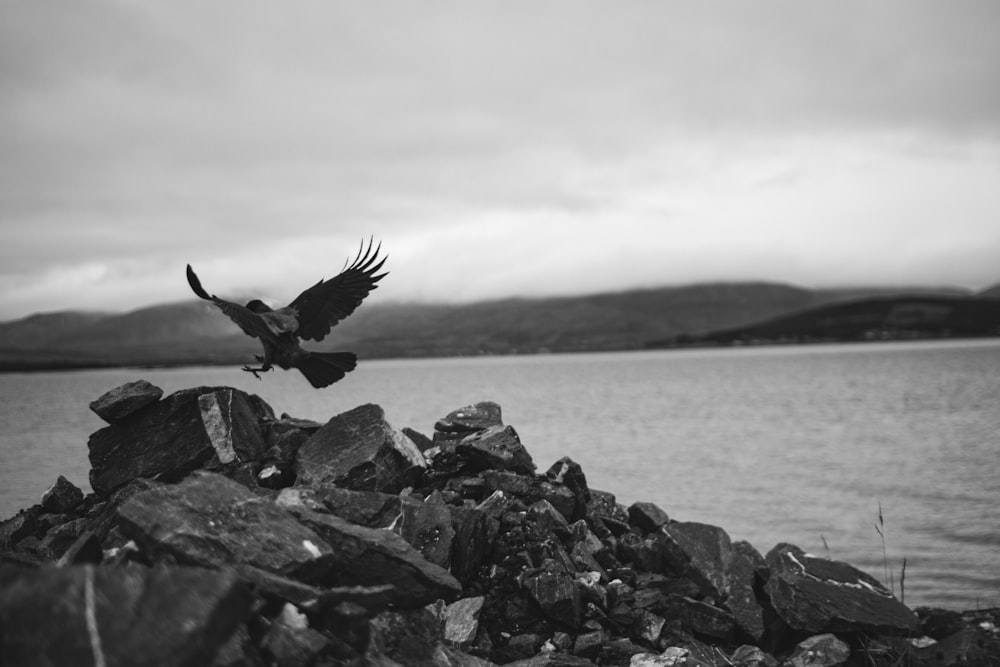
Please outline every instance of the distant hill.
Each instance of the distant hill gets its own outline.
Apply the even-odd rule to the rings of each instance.
[[[571,297],[497,300],[467,304],[369,304],[337,326],[321,344],[306,343],[307,349],[356,351],[361,358],[442,356],[641,349],[653,341],[675,341],[682,336],[695,338],[714,331],[731,331],[823,305],[866,298],[891,298],[900,291],[888,289],[812,290],[776,283],[720,283],[636,290]],[[36,315],[0,324],[0,371],[87,366],[225,364],[247,363],[260,350],[258,342],[243,334],[212,305],[196,300],[148,307],[122,314],[66,312]],[[937,287],[923,292],[943,297],[973,299],[969,292]]]
[[[717,330],[695,335],[684,335],[651,343],[650,347],[662,347],[715,344],[805,343],[812,342],[883,340],[1000,336],[1000,298],[915,294],[877,297],[829,304],[766,320],[747,326]]]

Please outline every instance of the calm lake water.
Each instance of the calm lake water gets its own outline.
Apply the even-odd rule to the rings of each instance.
[[[322,421],[366,402],[381,404],[393,426],[431,433],[434,422],[455,408],[485,399],[501,403],[505,423],[515,427],[541,471],[566,454],[582,465],[591,486],[615,493],[620,502],[653,501],[674,518],[723,526],[734,539],[747,539],[764,553],[779,542],[791,542],[815,554],[850,562],[887,582],[886,560],[898,595],[901,564],[906,557],[905,600],[911,606],[930,604],[961,609],[1000,606],[1000,340],[719,349],[512,357],[369,361],[329,390],[314,391],[297,373],[271,373],[261,382],[235,368],[136,369],[0,375],[0,517],[35,503],[60,473],[88,491],[87,437],[103,424],[86,406],[101,393],[124,382],[144,378],[169,392],[196,385],[231,385],[260,395],[278,411]],[[884,542],[874,528],[882,505]]]

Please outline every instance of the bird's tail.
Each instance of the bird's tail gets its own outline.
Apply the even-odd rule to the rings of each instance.
[[[307,356],[298,361],[295,365],[315,388],[322,388],[328,386],[339,380],[356,367],[357,358],[355,354],[348,352],[336,352],[332,353],[310,352]]]

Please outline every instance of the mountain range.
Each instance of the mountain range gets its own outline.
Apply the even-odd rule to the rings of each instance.
[[[513,298],[462,304],[377,303],[363,305],[320,343],[306,346],[314,350],[352,350],[362,358],[416,357],[639,349],[676,344],[721,344],[749,340],[764,341],[859,339],[858,333],[880,328],[877,311],[885,315],[895,303],[936,303],[935,317],[944,322],[932,335],[1000,335],[1000,285],[978,293],[952,288],[909,288],[807,289],[785,284],[759,282],[701,284],[554,298]],[[0,324],[0,370],[31,370],[80,367],[221,364],[243,364],[261,352],[257,342],[243,333],[211,304],[194,300],[153,306],[124,313],[64,312],[38,314]],[[948,328],[949,305],[973,303],[973,329]],[[866,318],[852,320],[851,308],[866,308],[856,304],[869,304]],[[848,315],[835,322],[822,314],[828,307]],[[825,336],[822,330],[825,321],[841,327]],[[811,327],[805,336],[795,330],[804,326]],[[847,331],[840,325],[854,321]],[[959,309],[967,317],[968,306]]]

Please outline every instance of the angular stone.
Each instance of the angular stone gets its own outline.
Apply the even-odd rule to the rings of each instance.
[[[628,514],[626,508],[617,502],[615,495],[609,492],[590,488],[590,500],[587,507],[588,515],[599,518],[607,524],[617,535],[628,529]],[[613,528],[612,524],[617,525],[619,531]]]
[[[726,587],[725,565],[731,551],[731,541],[725,530],[716,526],[694,522],[677,522],[662,527],[661,532],[666,538],[663,555],[670,569],[679,575],[687,577],[699,584],[704,595],[719,599],[723,598]]]
[[[193,469],[259,460],[265,448],[261,428],[250,407],[245,393],[228,387],[214,388],[202,387],[177,392],[116,424],[101,429],[92,434],[88,443],[91,466],[90,482],[96,493],[102,497],[135,478],[160,475],[180,477]]]
[[[233,571],[183,567],[125,568],[88,566],[46,567],[34,571],[0,568],[0,625],[3,629],[3,639],[0,643],[0,664],[49,666],[97,664],[110,666],[155,665],[166,667],[210,664],[218,650],[248,615],[252,599]]]
[[[263,651],[275,667],[296,667],[314,664],[329,647],[330,643],[329,639],[319,632],[309,627],[291,627],[277,622],[269,630],[262,642]]]
[[[84,497],[83,491],[60,474],[57,480],[43,495],[41,502],[42,507],[49,512],[62,514],[70,511],[76,507],[83,501]]]
[[[480,579],[480,570],[492,548],[500,527],[499,521],[483,510],[466,507],[454,507],[452,511],[455,533],[452,544],[451,572],[463,585],[467,586]]]
[[[402,503],[400,519],[393,529],[429,561],[446,569],[450,568],[452,544],[455,533],[449,506],[433,495],[423,502],[409,500]]]
[[[528,507],[528,517],[536,522],[537,528],[545,533],[550,533],[560,538],[568,538],[570,535],[570,529],[566,519],[549,501],[542,499]]]
[[[333,567],[323,584],[328,585],[358,585],[365,586],[394,585],[394,602],[400,607],[412,608],[425,605],[437,599],[454,599],[461,591],[461,584],[446,570],[428,561],[400,536],[386,529],[373,529],[351,523],[334,515],[317,513],[304,506],[285,504],[286,508],[294,514],[302,524],[314,531],[333,549]],[[280,496],[280,503],[289,499],[284,496]]]
[[[755,590],[759,571],[766,567],[764,558],[748,541],[738,541],[733,543],[730,553],[725,564],[725,586],[723,604],[733,615],[739,627],[750,637],[759,642],[765,630],[764,610],[756,596]]]
[[[551,482],[564,485],[585,505],[590,499],[590,493],[585,474],[580,465],[568,457],[562,457],[551,466],[545,473],[547,479]]]
[[[370,622],[371,636],[364,665],[411,665],[417,667],[434,665],[433,656],[444,635],[444,624],[440,616],[425,608],[421,608],[405,611],[388,611],[380,614]]]
[[[443,443],[457,441],[472,433],[478,432],[494,426],[502,426],[502,411],[500,406],[493,402],[485,401],[460,408],[450,413],[435,424],[433,442],[438,445]]]
[[[850,655],[850,647],[845,643],[832,634],[824,634],[811,637],[799,643],[784,662],[787,667],[833,667],[845,663]]]
[[[575,628],[579,626],[581,618],[581,602],[580,591],[572,576],[558,567],[554,560],[547,560],[540,570],[524,577],[523,584],[546,617],[569,628]]]
[[[257,496],[241,485],[219,474],[200,471],[178,484],[162,486],[134,495],[118,508],[121,530],[154,559],[170,557],[179,562],[214,567],[243,564],[308,581],[320,580],[326,577],[335,560],[329,545],[313,531],[302,525],[292,516],[269,500]]]
[[[158,401],[163,396],[163,390],[156,386],[144,380],[139,380],[121,385],[103,394],[89,405],[90,409],[107,423],[112,424],[118,423],[138,411]]]
[[[296,461],[299,484],[310,485],[329,483],[348,489],[397,493],[406,487],[414,485],[421,476],[426,465],[422,454],[413,442],[387,422],[382,408],[373,404],[366,404],[334,417],[299,448]]]
[[[374,586],[333,586],[317,587],[246,565],[237,565],[236,569],[241,579],[249,585],[251,589],[264,597],[290,603],[301,609],[317,613],[332,609],[344,603],[361,607],[371,617],[392,605],[394,588],[390,585]]]
[[[461,598],[445,607],[444,614],[445,625],[444,632],[444,639],[455,646],[464,647],[472,646],[479,628],[479,617],[485,600],[483,596]]]
[[[356,524],[374,528],[387,528],[398,522],[402,513],[402,500],[399,495],[368,491],[357,491],[338,487],[332,484],[319,484],[314,486],[287,490],[284,494],[295,493],[300,495],[302,502],[315,511],[331,513]],[[310,500],[316,504],[310,504]]]
[[[669,518],[666,512],[653,503],[647,502],[635,502],[628,509],[629,523],[645,533],[656,531],[669,522]]]
[[[872,633],[915,632],[919,625],[917,615],[901,603],[878,580],[846,563],[816,558],[789,544],[779,544],[767,554],[766,561],[771,573],[765,589],[776,612],[791,628],[814,633],[841,632],[867,632]]]
[[[481,431],[477,431],[465,437],[454,446],[454,454],[463,464],[463,468],[471,471],[492,470],[507,470],[532,476],[536,469],[533,460],[521,442],[515,430],[509,426],[495,425]]]

